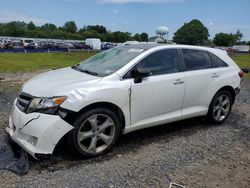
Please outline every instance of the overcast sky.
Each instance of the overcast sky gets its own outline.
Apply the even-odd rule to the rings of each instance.
[[[61,26],[67,21],[74,20],[80,29],[83,25],[89,25],[102,24],[112,31],[118,30],[136,33],[146,32],[151,36],[155,35],[155,31],[158,26],[168,26],[171,38],[174,32],[185,23],[197,18],[202,21],[204,25],[208,27],[211,38],[215,33],[220,32],[235,33],[239,28],[244,36],[243,40],[250,40],[250,0],[1,0],[0,13],[0,22],[7,22],[16,20],[28,22],[31,21],[39,25],[49,22]]]

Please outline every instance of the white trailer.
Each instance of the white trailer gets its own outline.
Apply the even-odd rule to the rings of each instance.
[[[101,50],[101,40],[97,38],[89,38],[85,40],[85,44],[90,46],[93,50]]]
[[[241,52],[249,52],[249,46],[247,45],[235,45],[232,47],[234,51]]]

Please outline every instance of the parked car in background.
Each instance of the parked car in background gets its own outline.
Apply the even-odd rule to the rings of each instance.
[[[4,49],[12,49],[13,48],[12,43],[13,42],[8,40],[6,41],[5,39],[4,44]]]
[[[88,45],[87,45],[83,42],[74,42],[73,44],[75,49],[90,49],[92,48]]]
[[[23,47],[26,49],[37,49],[37,44],[33,42],[31,42],[25,46]]]
[[[70,42],[66,42],[64,43],[67,48],[72,49],[74,48],[74,45]]]
[[[0,41],[0,49],[3,49],[4,47],[4,43],[1,39]]]
[[[24,46],[23,42],[18,41],[14,41],[12,44],[12,48],[15,49],[23,49],[24,47]]]
[[[54,49],[58,48],[57,45],[57,43],[50,41],[43,41],[39,43],[38,44],[38,48],[45,49]]]
[[[35,44],[33,39],[25,39],[20,41],[24,43],[24,47],[28,46],[31,42],[32,43]]]
[[[118,46],[114,43],[103,42],[101,46],[101,50],[107,50],[115,47]]]
[[[59,49],[68,48],[68,47],[65,43],[61,42],[59,42],[55,44],[56,48]]]
[[[119,47],[104,51],[90,58],[75,66],[48,72],[35,77],[24,84],[14,103],[9,125],[6,129],[11,138],[29,153],[36,158],[52,153],[58,142],[64,137],[67,141],[72,152],[83,156],[94,157],[104,154],[110,150],[120,135],[145,128],[198,116],[207,116],[210,121],[216,124],[223,123],[229,115],[236,96],[239,92],[241,80],[243,73],[225,51],[203,47],[180,45],[131,45]]]
[[[43,49],[47,49],[47,43],[43,41],[42,42],[38,42],[38,48]]]

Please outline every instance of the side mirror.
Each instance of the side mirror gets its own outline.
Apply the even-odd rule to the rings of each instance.
[[[131,77],[134,78],[134,83],[140,83],[142,82],[142,78],[150,76],[152,73],[150,70],[144,68],[140,68],[134,67],[134,68],[131,72]]]

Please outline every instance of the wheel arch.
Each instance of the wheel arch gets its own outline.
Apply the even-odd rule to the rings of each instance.
[[[87,111],[91,109],[100,108],[104,108],[108,109],[112,111],[116,114],[120,121],[122,126],[121,128],[122,130],[123,131],[125,127],[125,117],[123,111],[122,112],[121,108],[114,104],[109,102],[97,102],[90,104],[86,106],[77,112],[70,111],[72,112],[68,113],[66,117],[64,118],[62,118],[70,124],[73,125],[74,122],[76,118]]]
[[[232,104],[234,104],[236,95],[235,89],[231,86],[229,85],[227,85],[222,87],[218,90],[217,91],[213,96],[212,101],[211,99],[210,106],[212,102],[215,95],[219,92],[224,90],[229,92],[231,94],[232,100]]]
[[[228,91],[231,95],[232,99],[232,104],[234,104],[236,95],[235,89],[231,86],[227,85],[228,86],[225,86],[220,89],[215,93],[219,93],[217,92],[224,90]]]

